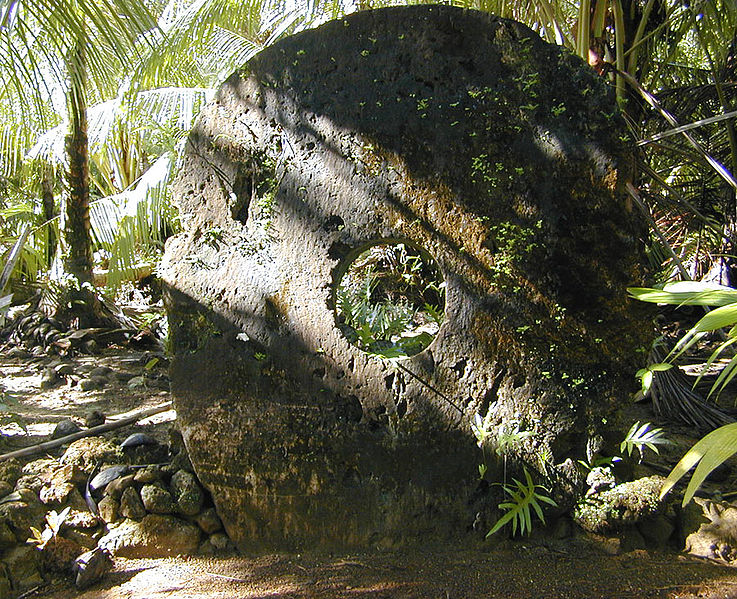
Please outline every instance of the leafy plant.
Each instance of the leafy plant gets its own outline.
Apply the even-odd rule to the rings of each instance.
[[[721,354],[737,340],[737,290],[725,286],[694,282],[681,282],[666,285],[661,289],[633,288],[627,290],[631,296],[646,302],[682,305],[695,305],[716,307],[697,322],[679,341],[668,357],[671,360],[690,348],[708,332],[728,327],[727,339],[720,344],[708,359],[705,371]],[[706,435],[693,446],[683,457],[668,476],[661,492],[662,499],[685,474],[698,464],[684,495],[683,504],[689,503],[697,488],[714,469],[737,452],[737,422],[720,427]],[[737,356],[733,356],[711,387],[711,393],[723,389],[737,373]]]
[[[546,487],[534,484],[529,471],[524,468],[525,483],[513,478],[513,485],[502,485],[505,491],[509,496],[509,500],[501,503],[497,507],[507,511],[495,524],[489,532],[487,538],[494,534],[511,521],[512,525],[512,536],[516,536],[518,527],[520,534],[530,533],[532,529],[532,511],[536,514],[539,519],[544,525],[545,521],[541,503],[553,506],[558,506],[554,500],[538,490],[549,492]]]
[[[629,457],[636,448],[640,455],[639,462],[644,456],[644,448],[649,448],[656,453],[659,453],[657,445],[663,445],[668,443],[664,436],[662,429],[658,428],[651,429],[651,423],[645,423],[641,425],[638,420],[632,426],[620,445],[620,451],[626,452]]]
[[[645,302],[678,305],[695,305],[715,308],[699,320],[679,341],[667,357],[665,362],[670,362],[692,347],[708,333],[729,327],[726,340],[717,347],[708,359],[704,372],[723,352],[737,341],[737,290],[725,286],[699,282],[688,281],[666,284],[662,289],[652,288],[628,288],[630,296]],[[713,385],[710,394],[722,390],[737,373],[737,356],[733,356]]]
[[[668,493],[681,478],[696,465],[696,469],[686,489],[682,503],[684,507],[693,497],[697,489],[709,474],[726,460],[737,452],[737,423],[733,423],[721,427],[706,435],[693,446],[681,459],[668,476],[661,491],[661,499]]]

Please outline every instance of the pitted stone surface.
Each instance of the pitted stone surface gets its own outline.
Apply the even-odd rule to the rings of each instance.
[[[212,494],[227,532],[239,546],[377,546],[461,534],[474,523],[479,454],[470,427],[474,414],[490,411],[497,432],[514,421],[533,434],[513,451],[549,477],[560,504],[569,503],[578,483],[561,464],[584,457],[587,439],[631,388],[633,349],[646,344],[648,331],[632,318],[624,287],[641,282],[640,229],[621,193],[624,182],[623,125],[607,87],[583,62],[519,24],[476,12],[435,5],[361,12],[290,37],[262,52],[225,82],[192,131],[175,191],[185,231],[168,242],[164,267],[174,355],[171,376],[179,421],[196,473]],[[360,351],[339,332],[333,312],[335,287],[351,258],[381,240],[408,242],[426,250],[439,265],[447,285],[445,319],[432,345],[397,365]]]

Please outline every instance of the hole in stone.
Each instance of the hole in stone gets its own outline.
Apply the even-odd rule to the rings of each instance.
[[[400,358],[415,355],[429,346],[437,333],[444,317],[445,299],[445,285],[439,267],[426,251],[403,242],[388,241],[373,244],[345,263],[335,291],[335,309],[338,326],[350,342],[368,353],[387,358]]]

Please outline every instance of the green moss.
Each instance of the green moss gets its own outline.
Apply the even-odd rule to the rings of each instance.
[[[634,524],[645,518],[655,515],[660,510],[662,503],[659,498],[664,478],[657,476],[653,476],[621,484],[601,493],[594,494],[581,499],[574,509],[574,520],[584,529],[591,532],[602,532],[619,528],[624,525]]]

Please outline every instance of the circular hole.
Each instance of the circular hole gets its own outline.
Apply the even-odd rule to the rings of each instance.
[[[427,252],[404,242],[379,242],[370,246],[348,262],[335,290],[335,307],[338,326],[348,340],[363,351],[386,358],[399,358],[411,356],[425,349],[433,340],[443,320],[445,304],[445,285],[440,269]]]

